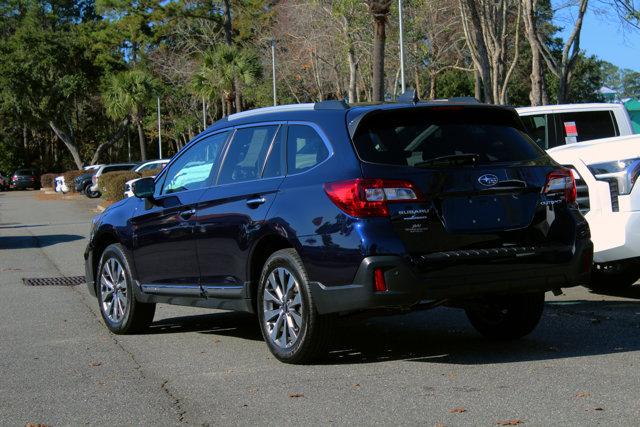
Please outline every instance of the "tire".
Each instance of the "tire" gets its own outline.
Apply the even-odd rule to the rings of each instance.
[[[527,335],[533,331],[541,319],[545,297],[544,292],[533,293],[494,297],[477,306],[466,309],[467,317],[474,328],[485,337],[494,340],[514,340]]]
[[[601,290],[620,290],[628,288],[637,282],[640,277],[640,265],[636,262],[628,262],[626,263],[621,263],[611,267],[611,271],[600,271],[594,268],[591,275],[591,281],[589,288],[596,291]]]
[[[97,276],[97,294],[101,315],[108,329],[115,334],[129,334],[145,330],[152,322],[155,311],[155,303],[143,303],[136,301],[133,289],[133,279],[131,273],[131,262],[120,244],[112,244],[105,249],[101,256]],[[110,292],[113,287],[114,281],[116,293]]]
[[[280,361],[292,364],[305,364],[317,360],[326,354],[330,343],[334,317],[329,315],[319,315],[308,285],[308,278],[300,257],[294,249],[283,249],[272,254],[267,260],[262,270],[257,293],[257,311],[262,333],[271,353]],[[284,303],[282,296],[286,297]]]
[[[85,195],[89,198],[96,198],[100,197],[100,193],[99,191],[95,192],[91,191],[91,184],[87,184],[84,189],[84,191]]]

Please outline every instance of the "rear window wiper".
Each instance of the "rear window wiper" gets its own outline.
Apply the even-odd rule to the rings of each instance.
[[[456,154],[437,157],[424,161],[418,163],[413,166],[415,167],[447,166],[462,165],[476,165],[480,158],[480,155],[476,153],[465,153],[463,154]]]

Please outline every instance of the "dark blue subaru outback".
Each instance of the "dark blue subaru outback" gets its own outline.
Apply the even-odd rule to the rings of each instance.
[[[156,302],[256,312],[268,348],[281,362],[306,363],[322,355],[330,343],[335,317],[365,310],[386,311],[429,308],[441,305],[464,308],[473,327],[491,339],[514,339],[530,333],[541,319],[545,292],[587,283],[593,254],[588,225],[575,205],[576,189],[572,172],[559,166],[529,139],[514,109],[479,104],[444,102],[355,106],[330,101],[313,104],[289,105],[237,113],[216,123],[181,150],[155,179],[145,177],[134,185],[135,196],[117,203],[95,218],[85,257],[89,291],[97,296],[105,323],[115,334],[139,331],[152,323]]]

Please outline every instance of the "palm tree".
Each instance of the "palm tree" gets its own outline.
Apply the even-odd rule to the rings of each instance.
[[[262,69],[258,57],[252,50],[241,49],[234,45],[219,45],[215,49],[205,52],[200,70],[194,76],[193,86],[197,94],[210,99],[219,93],[227,114],[230,114],[235,99],[237,112],[241,111],[240,92],[242,85],[253,85],[261,76]]]
[[[155,83],[152,77],[144,71],[139,69],[135,69],[112,75],[108,80],[103,96],[107,116],[115,120],[122,120],[129,117],[136,126],[138,133],[140,147],[141,159],[143,161],[147,160],[143,123],[145,112],[145,105],[153,99],[156,87]]]
[[[366,0],[366,3],[372,16],[374,24],[374,33],[373,56],[372,62],[373,66],[373,101],[384,101],[384,56],[386,37],[386,26],[392,2],[392,0]]]

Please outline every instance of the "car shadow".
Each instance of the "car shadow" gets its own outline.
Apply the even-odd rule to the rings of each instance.
[[[634,301],[598,301],[575,300],[547,302],[542,322],[531,335],[516,341],[504,342],[491,341],[478,334],[469,324],[463,310],[442,308],[399,315],[366,318],[356,317],[339,318],[334,328],[336,332],[329,354],[317,363],[330,365],[372,363],[398,360],[459,365],[478,365],[508,363],[526,361],[551,361],[561,359],[610,354],[640,350],[640,304]],[[263,341],[256,316],[230,312],[162,319],[151,326],[149,333],[169,333],[192,332],[229,336],[255,341]]]
[[[41,235],[36,237],[32,235],[24,236],[0,236],[0,249],[20,249],[39,248],[51,246],[62,243],[65,243],[84,239],[84,237],[79,235],[65,234],[58,234],[54,235]]]

